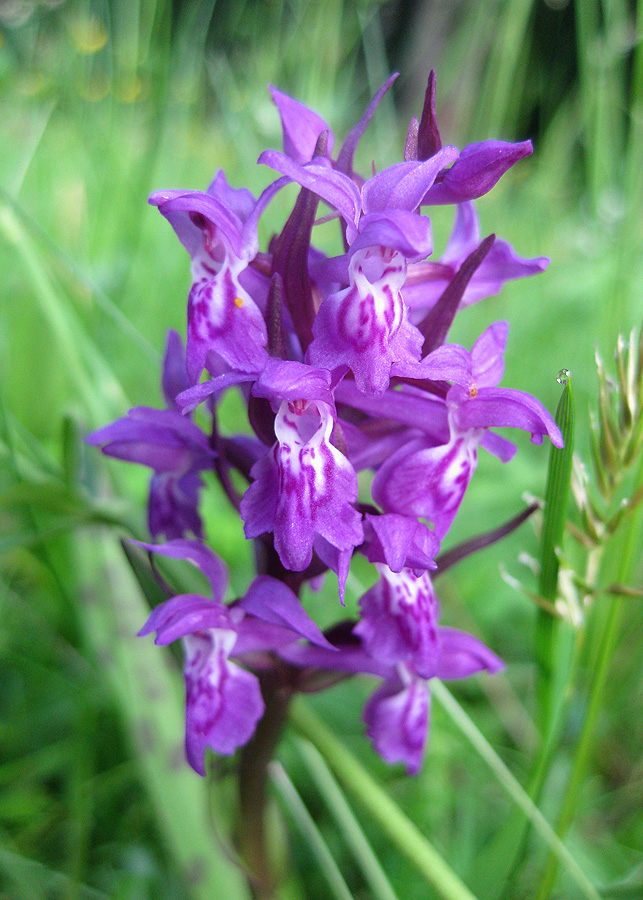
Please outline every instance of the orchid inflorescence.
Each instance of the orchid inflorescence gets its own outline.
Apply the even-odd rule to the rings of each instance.
[[[169,332],[162,382],[167,409],[140,407],[89,437],[109,455],[147,465],[153,470],[147,517],[153,542],[141,545],[152,553],[192,561],[209,579],[212,595],[181,594],[155,608],[140,634],[155,632],[158,645],[182,639],[187,697],[186,752],[193,769],[204,775],[206,747],[228,755],[250,740],[270,701],[263,687],[268,676],[293,694],[359,672],[383,679],[363,711],[369,735],[382,758],[419,770],[427,737],[431,677],[450,679],[502,668],[501,660],[472,635],[439,625],[439,606],[430,573],[476,467],[479,446],[507,463],[516,447],[491,429],[508,426],[527,430],[536,443],[546,434],[557,447],[563,440],[550,414],[530,394],[501,387],[507,323],[491,324],[469,350],[445,341],[456,311],[498,292],[505,281],[543,271],[547,259],[524,260],[494,235],[481,242],[473,200],[487,193],[511,166],[532,151],[531,143],[482,142],[462,149],[442,145],[435,117],[435,79],[431,72],[421,118],[411,120],[402,161],[364,179],[353,170],[356,146],[395,75],[381,87],[335,157],[331,130],[317,114],[274,88],[271,93],[281,118],[284,151],[265,150],[258,161],[280,174],[256,200],[249,190],[232,188],[220,170],[207,191],[158,191],[149,200],[168,220],[193,261],[185,351],[177,333]],[[241,599],[225,603],[228,575],[224,562],[205,544],[198,500],[205,471],[214,471],[243,521],[246,538],[255,540],[258,573]],[[334,571],[342,604],[352,557],[357,551],[376,567],[380,578],[361,598],[359,623],[342,621],[324,634],[306,613],[299,599],[301,588]],[[264,251],[259,250],[258,224],[276,193],[293,181],[301,188],[289,218]],[[232,388],[240,388],[253,434],[222,435],[217,420],[217,400]],[[455,205],[455,224],[443,255],[434,262],[430,219],[422,210],[442,204]],[[316,224],[337,218],[345,251],[331,259],[311,244]],[[357,472],[373,470],[369,497],[359,496]],[[203,403],[210,429],[205,433],[191,415]],[[316,220],[320,200],[331,211]],[[248,485],[242,497],[237,491],[240,476]]]

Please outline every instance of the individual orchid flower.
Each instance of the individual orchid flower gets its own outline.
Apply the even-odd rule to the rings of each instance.
[[[162,385],[168,409],[158,410],[147,407],[138,407],[129,411],[128,415],[90,434],[87,439],[90,444],[102,446],[103,453],[116,458],[149,466],[155,472],[150,482],[148,509],[148,526],[154,539],[164,535],[169,539],[180,538],[189,532],[202,537],[202,525],[198,510],[198,495],[202,484],[200,473],[212,469],[216,455],[202,430],[177,411],[176,394],[186,388],[187,378],[181,336],[170,330],[163,364]]]
[[[419,366],[431,379],[456,381],[445,397],[449,421],[450,437],[447,443],[437,445],[423,437],[408,442],[392,455],[378,470],[372,484],[372,498],[386,511],[404,515],[425,517],[432,521],[436,535],[442,539],[451,525],[477,464],[477,450],[488,428],[507,426],[530,430],[533,442],[540,442],[546,433],[556,447],[562,446],[562,436],[552,417],[537,400],[524,392],[495,387],[503,375],[503,356],[507,331],[506,323],[496,323],[484,332],[476,342],[470,354],[459,345],[443,345],[426,357]]]
[[[267,151],[258,160],[271,166],[331,204],[344,218],[349,251],[345,258],[349,287],[332,294],[323,301],[313,325],[313,340],[308,348],[306,359],[313,365],[333,369],[346,366],[352,370],[359,389],[366,393],[380,394],[388,387],[391,365],[418,362],[424,338],[410,323],[401,292],[407,273],[407,261],[423,259],[432,251],[430,221],[414,212],[428,186],[443,166],[454,158],[454,148],[445,148],[428,162],[403,162],[374,176],[358,189],[352,179],[342,172],[333,170],[325,159],[316,159],[302,167],[283,154]],[[335,270],[339,269],[337,261],[330,261]]]
[[[301,645],[281,648],[277,653],[291,664],[310,669],[316,668],[379,675],[384,681],[365,704],[364,715],[367,731],[377,752],[389,763],[403,762],[410,774],[415,774],[421,766],[428,735],[430,704],[429,679],[436,677],[447,680],[465,677],[484,670],[494,673],[503,668],[503,662],[475,637],[459,630],[438,626],[439,606],[428,572],[417,576],[408,569],[394,574],[387,566],[379,565],[379,581],[360,600],[361,620],[352,630],[352,637],[332,653],[320,647]]]
[[[314,111],[271,86],[270,91],[274,102],[277,107],[282,123],[284,153],[297,163],[302,164],[311,161],[315,153],[319,139],[323,132],[327,132],[326,152],[330,159],[334,141],[333,134],[326,122]],[[381,100],[397,78],[399,73],[394,73],[377,91],[360,119],[347,136],[333,165],[338,170],[353,176],[353,159],[358,143],[372,118]]]
[[[267,356],[265,348],[267,340],[266,327],[260,308],[243,283],[248,265],[258,252],[257,222],[267,204],[284,182],[278,181],[269,186],[256,203],[250,191],[232,189],[220,170],[207,192],[189,191],[162,191],[152,194],[149,200],[167,218],[192,259],[192,284],[188,299],[187,373],[190,385],[197,382],[211,352],[232,368],[243,372],[254,371],[260,367]]]
[[[184,650],[184,673],[186,688],[186,757],[198,774],[205,775],[204,756],[207,747],[228,756],[251,738],[265,709],[258,677],[230,660],[247,656],[256,662],[257,656],[303,638],[332,653],[333,648],[305,612],[294,593],[283,583],[267,576],[260,576],[254,580],[244,598],[229,607],[223,603],[229,577],[226,566],[209,548],[197,541],[175,540],[162,545],[136,543],[148,551],[174,558],[191,560],[210,581],[211,597],[198,594],[184,594],[173,597],[154,609],[138,635],[144,636],[156,631],[155,643],[162,646],[181,638]]]
[[[336,417],[330,386],[330,374],[322,369],[315,369],[301,363],[271,359],[253,387],[253,395],[270,399],[276,412],[274,429],[277,441],[271,450],[255,464],[250,474],[253,480],[241,503],[241,515],[244,520],[246,537],[253,538],[272,531],[275,547],[284,566],[292,571],[302,571],[311,563],[315,535],[319,535],[340,551],[351,550],[363,540],[361,517],[351,504],[357,500],[357,477],[349,461],[330,441]]]

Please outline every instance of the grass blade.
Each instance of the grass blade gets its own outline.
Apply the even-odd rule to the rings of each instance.
[[[275,760],[269,765],[272,783],[283,803],[297,825],[318,862],[321,870],[325,876],[330,889],[330,895],[338,900],[354,900],[353,895],[350,891],[324,839],[310,814],[283,767]]]
[[[565,379],[563,391],[556,414],[556,421],[563,435],[564,445],[562,449],[551,446],[545,500],[545,505],[541,547],[541,567],[539,583],[539,595],[551,603],[556,601],[559,566],[559,550],[561,546],[567,517],[574,444],[574,405],[570,374],[565,372],[558,378]],[[560,621],[543,609],[538,609],[536,628],[536,652],[538,667],[537,705],[538,709],[537,722],[544,737],[553,726],[556,687],[561,688],[559,683],[561,667],[556,660]]]
[[[360,867],[370,888],[373,900],[398,900],[386,874],[367,839],[348,802],[321,755],[309,741],[300,738],[296,745],[308,769],[334,818],[341,832],[343,840],[350,848],[357,863]]]
[[[415,825],[343,744],[318,718],[302,700],[298,699],[291,708],[290,717],[296,728],[316,746],[339,778],[358,799],[398,848],[413,864],[444,900],[476,900],[475,896],[460,879],[441,855]]]
[[[599,900],[600,895],[532,800],[469,717],[445,686],[435,678],[431,683],[433,696],[441,705],[458,728],[470,742],[481,758],[485,761],[507,793],[520,808],[556,858],[566,869],[577,886],[580,896],[592,900]]]

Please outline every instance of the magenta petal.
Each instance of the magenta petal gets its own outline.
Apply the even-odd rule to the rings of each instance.
[[[357,226],[361,205],[360,190],[347,175],[331,169],[329,163],[324,165],[322,159],[317,158],[311,163],[301,166],[288,157],[276,151],[264,151],[258,159],[258,163],[267,165],[314,193],[340,213],[349,225]]]
[[[157,473],[165,472],[179,475],[208,468],[212,465],[214,454],[204,434],[196,425],[173,410],[157,410],[145,407],[136,407],[129,411],[128,415],[94,432],[87,437],[87,442],[93,445],[103,445],[102,449],[105,454],[116,458],[149,466]]]
[[[425,373],[425,377],[435,381],[444,381],[453,382],[469,388],[474,380],[474,375],[471,354],[458,344],[443,344],[427,355],[421,362],[421,370]]]
[[[358,236],[351,242],[350,252],[374,246],[382,246],[401,253],[407,260],[422,259],[432,253],[433,246],[430,220],[426,217],[406,210],[393,209],[364,215],[360,219]]]
[[[425,682],[413,679],[408,686],[403,687],[399,684],[387,682],[373,694],[365,706],[363,717],[367,727],[367,732],[380,756],[388,763],[404,762],[409,774],[416,774],[421,767],[429,724],[430,694]]]
[[[211,396],[216,397],[221,392],[229,387],[254,380],[258,373],[249,372],[226,372],[213,379],[199,383],[181,392],[176,398],[177,407],[183,415],[191,412],[206,399]]]
[[[373,659],[359,647],[341,648],[332,651],[308,644],[292,644],[278,649],[278,656],[293,665],[303,668],[318,668],[357,674],[361,673],[387,677],[392,676],[393,670],[381,661]]]
[[[243,223],[239,216],[215,197],[200,191],[161,191],[152,194],[149,200],[150,204],[158,206],[159,210],[168,220],[193,260],[202,254],[204,246],[204,235],[207,243],[210,232],[219,230],[235,256],[240,258],[246,255],[242,237]]]
[[[467,677],[480,671],[486,670],[493,674],[505,668],[505,663],[480,641],[472,635],[452,628],[441,628],[439,630],[441,641],[441,651],[435,676],[446,680]]]
[[[237,189],[230,186],[223,170],[219,169],[207,190],[207,194],[213,197],[227,209],[234,213],[240,220],[245,222],[252,213],[256,204],[254,196],[248,189],[244,188]]]
[[[272,357],[267,360],[264,368],[252,389],[253,396],[262,397],[275,401],[292,400],[321,400],[334,410],[334,399],[330,390],[331,376],[328,370],[314,367],[295,361],[277,359]]]
[[[530,141],[515,144],[499,141],[487,141],[469,145],[462,150],[459,157],[441,180],[430,188],[422,200],[422,204],[445,204],[460,203],[478,198],[490,191],[504,173],[519,160],[531,154],[533,149]]]
[[[432,521],[436,535],[441,539],[447,532],[457,512],[477,462],[476,441],[459,438],[444,445],[428,448],[424,439],[413,441],[404,446],[382,465],[372,482],[372,495],[374,500],[388,512],[395,512],[403,515],[425,517]]]
[[[333,137],[329,127],[323,119],[304,105],[271,86],[270,92],[279,112],[282,124],[284,152],[296,162],[300,164],[307,163],[312,159],[319,136],[324,131],[328,131],[328,153],[330,154],[333,144]]]
[[[166,350],[163,362],[162,379],[162,389],[167,406],[171,409],[176,409],[175,397],[189,386],[187,377],[184,351],[181,337],[177,331],[170,329],[167,336]]]
[[[473,374],[477,388],[494,387],[501,381],[504,371],[504,361],[503,356],[507,342],[508,325],[505,321],[490,325],[475,342],[471,351],[471,358],[473,362]]]
[[[229,755],[250,739],[265,709],[258,678],[227,660],[224,647],[216,634],[194,635],[185,639],[186,660],[184,669],[186,684],[186,755],[191,766],[201,775],[205,774],[204,760],[205,750],[209,746],[216,752]]]
[[[360,598],[361,619],[352,632],[361,639],[363,647],[370,656],[391,666],[403,663],[423,678],[430,678],[435,674],[439,651],[439,638],[437,626],[439,612],[438,603],[429,575],[425,573],[418,576],[406,569],[399,573],[393,573],[384,566],[379,566],[380,580]]]
[[[408,161],[396,164],[371,177],[365,184],[362,190],[362,203],[364,212],[368,213],[390,209],[415,210],[441,170],[457,158],[458,152],[455,147],[447,146],[438,151],[434,156],[425,161]]]
[[[185,594],[176,596],[154,608],[143,628],[139,631],[138,636],[142,637],[156,631],[157,635],[155,643],[159,645],[166,645],[189,634],[210,629],[224,629],[228,630],[232,628],[229,612],[226,606],[198,594]]]
[[[280,482],[278,465],[276,459],[276,450],[274,446],[267,454],[256,461],[251,470],[252,482],[246,491],[241,502],[240,513],[244,523],[244,533],[246,538],[251,539],[272,531],[274,525]]]
[[[154,473],[150,482],[148,508],[148,528],[155,542],[163,535],[167,540],[180,539],[190,532],[198,538],[203,538],[202,522],[198,510],[199,491],[203,484],[201,477],[197,473],[189,472],[184,475],[176,476],[171,473]]]
[[[264,621],[290,629],[314,644],[333,650],[335,649],[325,638],[318,627],[307,614],[297,596],[282,582],[268,576],[260,576],[255,578],[239,605],[248,613]]]
[[[250,296],[241,286],[229,267],[225,266],[211,278],[195,281],[190,291],[188,301],[188,334],[186,354],[186,368],[190,384],[196,383],[205,365],[208,353],[214,351],[233,368],[244,372],[255,372],[260,370],[268,357],[266,350],[267,334],[265,323],[261,312]]]
[[[374,534],[368,546],[368,559],[372,562],[385,562],[392,571],[398,573],[403,567],[412,568],[436,568],[435,557],[439,551],[439,541],[436,535],[414,517],[404,516],[391,513],[382,515],[366,515]]]
[[[226,564],[208,547],[198,540],[180,539],[161,544],[151,544],[133,540],[129,542],[139,546],[151,552],[177,559],[184,559],[193,563],[211,582],[213,600],[222,601],[228,585],[228,570]]]
[[[518,428],[531,432],[533,443],[540,443],[544,434],[549,436],[555,447],[563,447],[562,436],[553,418],[540,402],[527,393],[513,389],[495,388],[481,388],[475,398],[464,399],[454,412],[454,422],[462,432],[483,427],[509,427]],[[454,398],[458,389],[452,388]]]

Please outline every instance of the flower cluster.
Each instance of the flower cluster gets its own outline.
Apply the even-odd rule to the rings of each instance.
[[[460,678],[481,670],[497,671],[503,663],[473,636],[439,625],[439,606],[430,574],[475,469],[479,446],[506,463],[516,448],[492,429],[507,426],[526,430],[537,443],[546,435],[559,447],[562,437],[548,412],[528,393],[501,387],[507,325],[491,324],[469,350],[445,340],[457,310],[498,292],[505,281],[543,271],[547,259],[521,260],[508,244],[491,236],[481,242],[473,202],[532,149],[530,143],[482,142],[462,149],[442,145],[435,117],[435,79],[430,75],[422,117],[411,121],[402,161],[364,179],[353,169],[356,146],[394,76],[379,91],[334,157],[332,131],[317,114],[277,90],[271,91],[283,126],[283,152],[267,150],[258,161],[279,174],[257,200],[248,190],[231,188],[221,170],[206,191],[160,191],[150,197],[192,257],[185,352],[179,335],[170,333],[162,372],[166,410],[139,408],[89,437],[109,455],[150,466],[149,527],[154,541],[164,536],[168,542],[143,545],[151,552],[191,560],[211,580],[212,596],[180,595],[155,608],[141,634],[156,632],[158,644],[183,639],[187,698],[186,749],[191,766],[203,774],[206,746],[225,754],[248,742],[265,710],[261,673],[278,671],[294,691],[311,685],[320,673],[369,673],[383,679],[363,711],[370,738],[383,758],[417,772],[422,760],[429,718],[429,679]],[[198,505],[202,472],[213,469],[243,520],[246,538],[256,540],[259,572],[244,597],[225,605],[227,574],[224,563],[205,545]],[[360,553],[376,566],[379,579],[361,599],[359,623],[340,623],[324,636],[299,603],[299,590],[331,569],[337,576],[341,603],[353,554]],[[301,187],[291,214],[265,250],[259,250],[258,223],[275,194],[291,182]],[[253,434],[222,435],[217,422],[218,398],[231,388],[240,390]],[[454,228],[443,255],[434,261],[429,208],[440,203],[455,206]],[[343,252],[330,258],[312,245],[316,224],[337,219]],[[201,403],[210,424],[206,434],[190,417]],[[242,496],[235,489],[239,474],[248,484]],[[375,473],[359,482],[359,471]],[[317,219],[320,202],[328,209]]]

